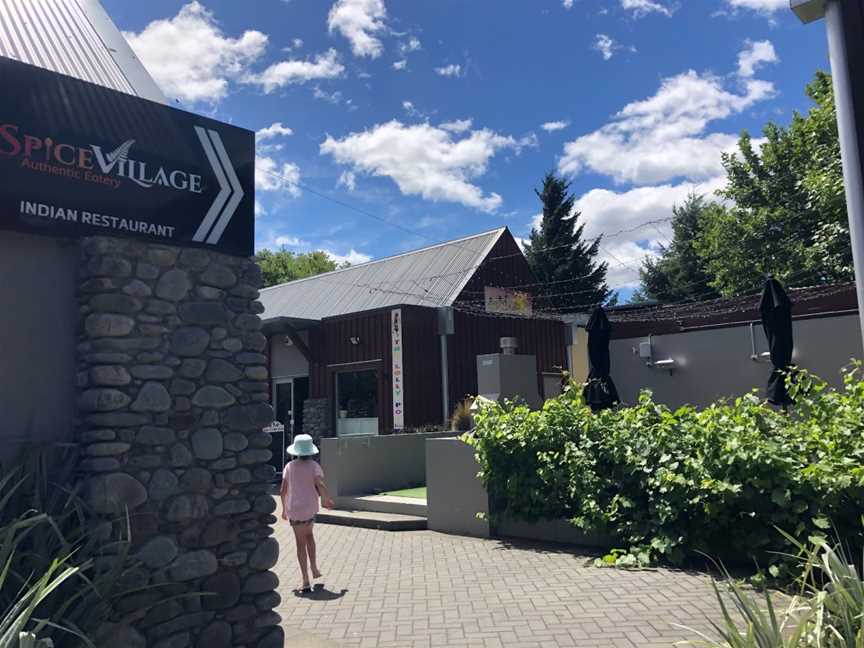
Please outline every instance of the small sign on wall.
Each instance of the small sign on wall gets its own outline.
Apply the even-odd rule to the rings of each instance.
[[[285,432],[285,425],[279,421],[275,421],[263,428],[263,432],[270,434],[277,434]]]
[[[485,304],[485,311],[489,313],[514,314],[529,317],[532,313],[532,299],[529,293],[508,288],[502,288],[485,286],[484,290]]]
[[[394,430],[404,429],[404,380],[403,349],[403,326],[401,309],[396,309],[391,312],[392,369],[393,407],[393,426]]]

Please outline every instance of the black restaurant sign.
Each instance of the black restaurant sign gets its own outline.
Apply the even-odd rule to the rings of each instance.
[[[252,256],[254,241],[254,132],[26,64],[0,57],[0,224],[1,228],[60,236],[108,235],[140,238],[174,245],[199,246],[235,255]]]

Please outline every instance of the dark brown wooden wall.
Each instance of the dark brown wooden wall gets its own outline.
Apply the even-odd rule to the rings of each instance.
[[[458,297],[455,315],[455,332],[448,341],[449,385],[449,408],[451,412],[464,396],[477,394],[476,355],[500,352],[500,337],[518,337],[519,353],[536,355],[538,362],[538,387],[542,372],[559,370],[566,366],[565,325],[556,321],[490,316],[462,311],[484,307],[484,287],[524,287],[530,293],[536,280],[512,235],[505,231]],[[392,308],[326,319],[310,333],[310,349],[316,361],[310,364],[310,398],[334,398],[335,373],[345,369],[344,363],[373,362],[378,372],[380,397],[379,432],[392,432],[392,363],[390,329]],[[414,429],[442,422],[441,359],[437,309],[418,306],[402,306],[404,332],[405,428]],[[350,343],[350,337],[360,337],[360,345]]]
[[[416,429],[429,425],[436,425],[442,423],[443,413],[442,403],[440,339],[438,333],[438,316],[436,308],[409,306],[402,308],[405,329],[403,343],[403,360],[405,367],[405,422],[407,428]]]
[[[390,309],[350,315],[323,320],[318,328],[310,331],[310,348],[314,362],[310,363],[310,398],[330,398],[331,414],[334,413],[333,401],[335,394],[335,375],[340,371],[356,368],[374,368],[378,373],[379,399],[379,431],[383,432],[392,425],[392,391],[389,378],[392,364],[390,341]],[[368,367],[346,367],[346,363],[370,363]],[[361,342],[357,345],[351,344],[350,337],[357,337]]]
[[[335,394],[335,376],[338,372],[358,368],[374,368],[378,371],[379,385],[379,432],[386,434],[392,432],[392,384],[391,311],[400,307],[403,315],[403,361],[404,365],[405,419],[406,428],[413,429],[440,422],[442,409],[440,349],[437,334],[437,312],[433,309],[415,306],[400,306],[322,320],[321,327],[310,331],[310,349],[316,361],[310,364],[310,398],[329,398],[332,404]],[[350,337],[358,337],[361,344],[351,345]],[[344,366],[348,363],[365,363],[362,367]]]
[[[533,288],[530,284],[536,283],[536,279],[531,271],[525,258],[512,236],[508,231],[503,234],[464,288],[457,301],[474,305],[482,308],[484,304],[484,290],[485,286],[504,287],[524,287],[525,292],[533,292]]]
[[[485,309],[485,286],[514,287],[534,294],[537,282],[520,248],[508,230],[504,233],[466,285],[456,302],[455,334],[448,341],[448,357],[450,378],[449,391],[449,403],[451,411],[464,397],[478,394],[476,356],[500,352],[500,337],[515,337],[519,339],[519,354],[533,355],[537,356],[538,388],[542,388],[540,374],[559,370],[566,365],[566,349],[565,326],[562,322],[547,320],[504,317],[470,312]]]
[[[461,312],[457,310],[455,314],[455,334],[450,337],[448,343],[448,355],[450,382],[449,387],[451,410],[467,396],[475,396],[478,391],[476,361],[476,355],[490,354],[500,352],[500,337],[517,337],[519,342],[518,354],[523,355],[535,355],[537,359],[538,387],[542,391],[540,376],[543,372],[556,372],[567,366],[565,323],[557,321],[519,318],[508,318]]]

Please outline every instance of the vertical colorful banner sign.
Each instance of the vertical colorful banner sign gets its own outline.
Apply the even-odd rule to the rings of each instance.
[[[403,344],[403,326],[401,309],[392,310],[391,318],[392,360],[393,416],[393,430],[399,430],[404,429],[404,387]]]

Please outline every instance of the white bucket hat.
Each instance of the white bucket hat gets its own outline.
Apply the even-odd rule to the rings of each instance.
[[[311,456],[319,453],[318,449],[315,445],[311,436],[306,434],[300,434],[295,437],[293,442],[287,449],[287,454],[295,456]]]

